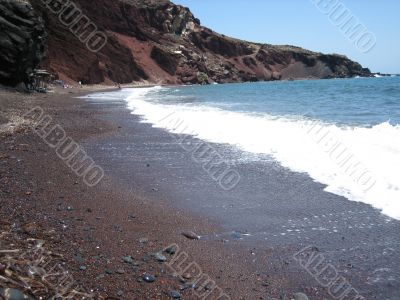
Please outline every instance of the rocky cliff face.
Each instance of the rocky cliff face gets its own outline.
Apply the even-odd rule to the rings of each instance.
[[[15,85],[25,80],[27,76],[41,61],[44,55],[46,34],[43,22],[38,16],[29,2],[20,0],[0,0],[0,83],[8,85]]]
[[[347,77],[356,76],[370,76],[369,70],[343,56],[317,53],[291,46],[275,46],[250,43],[220,35],[201,25],[199,20],[195,18],[189,9],[174,4],[167,0],[99,0],[95,2],[84,0],[74,0],[75,7],[61,8],[55,13],[46,7],[43,0],[31,0],[36,12],[43,17],[48,34],[48,55],[42,65],[58,75],[61,79],[93,83],[112,82],[129,83],[133,81],[141,81],[170,84],[219,82],[218,83],[285,79]],[[98,52],[89,51],[87,43],[77,39],[78,28],[83,16],[95,24],[99,32],[103,32],[107,37],[107,44]],[[50,0],[49,4],[64,3],[72,3],[67,1]],[[59,19],[64,20],[69,19],[69,25]]]

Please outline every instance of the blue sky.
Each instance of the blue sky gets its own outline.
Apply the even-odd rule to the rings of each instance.
[[[350,41],[346,37],[341,30],[330,22],[329,16],[321,13],[311,0],[171,0],[175,3],[189,7],[196,17],[200,19],[203,25],[226,35],[255,42],[263,42],[273,44],[288,44],[326,53],[338,53],[343,54],[376,72],[391,73],[400,73],[400,0],[340,0],[348,10],[364,24],[366,28],[376,36],[376,46],[367,53],[363,53]]]

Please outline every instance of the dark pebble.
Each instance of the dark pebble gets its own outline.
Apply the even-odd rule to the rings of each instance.
[[[159,253],[155,253],[154,255],[155,259],[159,262],[163,262],[167,261],[167,259],[163,254]]]
[[[169,294],[170,297],[174,299],[180,299],[181,297],[180,293],[176,291],[170,291]]]
[[[180,285],[180,289],[181,291],[195,287],[194,286],[194,284],[190,283],[187,283],[183,284],[181,287]]]
[[[142,278],[145,282],[150,283],[154,282],[156,280],[154,276],[150,274],[146,273],[144,274],[143,274]]]
[[[120,225],[113,225],[113,228],[118,231],[121,232],[122,232],[122,229]]]
[[[131,264],[134,262],[133,258],[130,256],[125,256],[127,257],[123,257],[123,261],[126,263]]]
[[[177,251],[177,247],[175,246],[171,246],[167,248],[163,251],[166,252],[167,254],[174,255]]]
[[[190,232],[182,232],[182,235],[187,238],[190,239],[195,240],[199,240],[200,238],[200,236],[193,232],[189,231]]]
[[[84,271],[88,268],[85,266],[80,266],[80,268],[79,269],[83,271]]]
[[[106,274],[111,275],[115,272],[114,271],[110,269],[106,269],[105,272]]]

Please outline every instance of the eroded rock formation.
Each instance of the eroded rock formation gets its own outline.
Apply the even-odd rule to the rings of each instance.
[[[29,2],[20,0],[0,0],[0,83],[8,85],[15,85],[26,80],[28,74],[32,72],[35,67],[40,63],[44,55],[46,33],[42,20],[37,14]]]
[[[42,63],[43,67],[47,68],[61,79],[91,83],[113,82],[126,83],[137,81],[171,84],[214,82],[218,83],[285,79],[371,76],[369,70],[343,56],[318,53],[291,46],[276,46],[251,43],[227,37],[202,26],[199,20],[193,16],[189,9],[172,3],[167,0],[98,0],[94,1],[80,0],[69,1],[50,0],[49,4],[66,3],[66,6],[55,13],[48,8],[43,0],[31,0],[36,12],[43,17],[48,34],[48,56]],[[90,51],[86,43],[79,39],[83,17],[95,24],[97,30],[107,36],[107,44],[98,52]],[[69,19],[69,25],[59,19]]]

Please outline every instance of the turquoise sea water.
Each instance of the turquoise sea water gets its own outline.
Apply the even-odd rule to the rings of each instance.
[[[308,116],[332,123],[365,126],[373,126],[387,121],[393,125],[400,124],[400,77],[385,77],[381,78],[365,78],[322,80],[315,80],[284,82],[264,82],[256,83],[201,86],[193,86],[159,91],[158,97],[151,99],[155,102],[174,104],[186,104],[210,106],[226,110],[259,114],[265,113],[274,116],[298,117]]]

